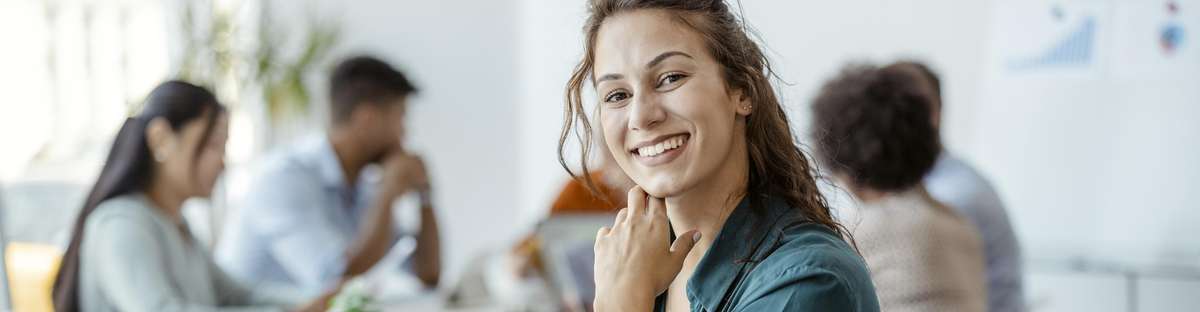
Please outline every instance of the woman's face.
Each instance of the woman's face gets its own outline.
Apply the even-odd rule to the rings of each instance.
[[[195,167],[197,178],[197,187],[195,196],[202,197],[206,197],[210,196],[217,179],[224,170],[225,149],[228,138],[228,114],[223,112],[218,116],[208,137],[202,142],[199,133],[195,134],[194,140],[200,150],[195,161]]]
[[[187,122],[176,132],[172,134],[173,138],[177,143],[170,147],[161,169],[165,170],[166,176],[170,183],[177,185],[180,192],[190,197],[207,197],[211,195],[215,182],[224,168],[225,145],[228,138],[228,114],[222,112],[213,123],[211,131],[207,138],[202,138],[208,119],[207,115]]]
[[[689,27],[679,24],[666,12],[655,10],[638,10],[611,16],[603,22],[597,35],[594,53],[594,79],[599,100],[600,121],[607,147],[617,163],[632,180],[653,196],[662,198],[677,195],[692,188],[701,182],[716,178],[716,172],[730,157],[735,146],[743,146],[744,123],[741,117],[749,113],[748,102],[739,92],[728,90],[720,65],[711,57],[701,36]]]

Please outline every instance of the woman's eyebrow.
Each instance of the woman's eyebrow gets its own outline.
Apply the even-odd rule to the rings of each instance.
[[[668,58],[674,56],[683,56],[689,58],[693,58],[692,56],[686,53],[678,51],[668,51],[660,54],[647,63],[646,68],[651,68],[656,66]]]
[[[694,57],[686,53],[679,51],[668,51],[660,54],[647,63],[646,67],[651,68],[656,66],[667,59],[673,56],[681,56],[686,57],[690,59]],[[596,79],[594,83],[598,85],[600,83],[609,80],[617,80],[625,78],[622,74],[611,73],[610,74],[606,74]]]
[[[619,74],[611,73],[610,74],[606,74],[602,76],[595,80],[595,84],[599,85],[598,84],[604,81],[611,80],[616,80],[623,79],[623,75]]]

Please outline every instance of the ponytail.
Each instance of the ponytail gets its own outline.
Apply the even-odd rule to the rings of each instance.
[[[72,236],[56,279],[53,291],[54,305],[57,311],[78,311],[79,255],[85,222],[100,202],[128,193],[145,185],[149,177],[150,155],[145,138],[145,123],[135,118],[128,118],[119,130],[96,184],[89,193],[73,227]]]

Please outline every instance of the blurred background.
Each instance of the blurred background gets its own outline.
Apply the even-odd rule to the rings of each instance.
[[[157,83],[176,76],[213,86],[232,114],[226,173],[215,197],[185,212],[201,238],[214,243],[221,224],[223,203],[237,196],[246,171],[274,148],[327,127],[326,79],[332,64],[345,55],[373,54],[399,67],[423,90],[410,106],[408,143],[429,163],[443,236],[446,281],[462,276],[475,254],[509,247],[541,219],[568,176],[558,164],[556,153],[565,83],[582,50],[583,1],[536,0],[343,1],[331,0],[2,0],[0,6],[0,181],[3,233],[9,243],[9,275],[35,275],[46,269],[68,240],[69,225],[97,173],[117,128]],[[808,133],[808,104],[821,84],[849,61],[890,62],[901,58],[923,60],[941,74],[944,92],[943,133],[945,145],[989,177],[1006,204],[1026,262],[1026,297],[1034,311],[1183,311],[1200,305],[1200,179],[1200,37],[1200,1],[1169,0],[799,1],[758,0],[739,3],[746,20],[761,36],[784,83],[777,84],[797,133]],[[13,245],[38,256],[12,257]]]

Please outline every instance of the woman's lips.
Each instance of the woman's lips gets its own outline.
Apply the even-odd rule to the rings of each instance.
[[[649,167],[665,164],[679,157],[686,148],[690,137],[687,133],[666,138],[655,144],[641,147],[633,150],[631,153],[637,162]]]

